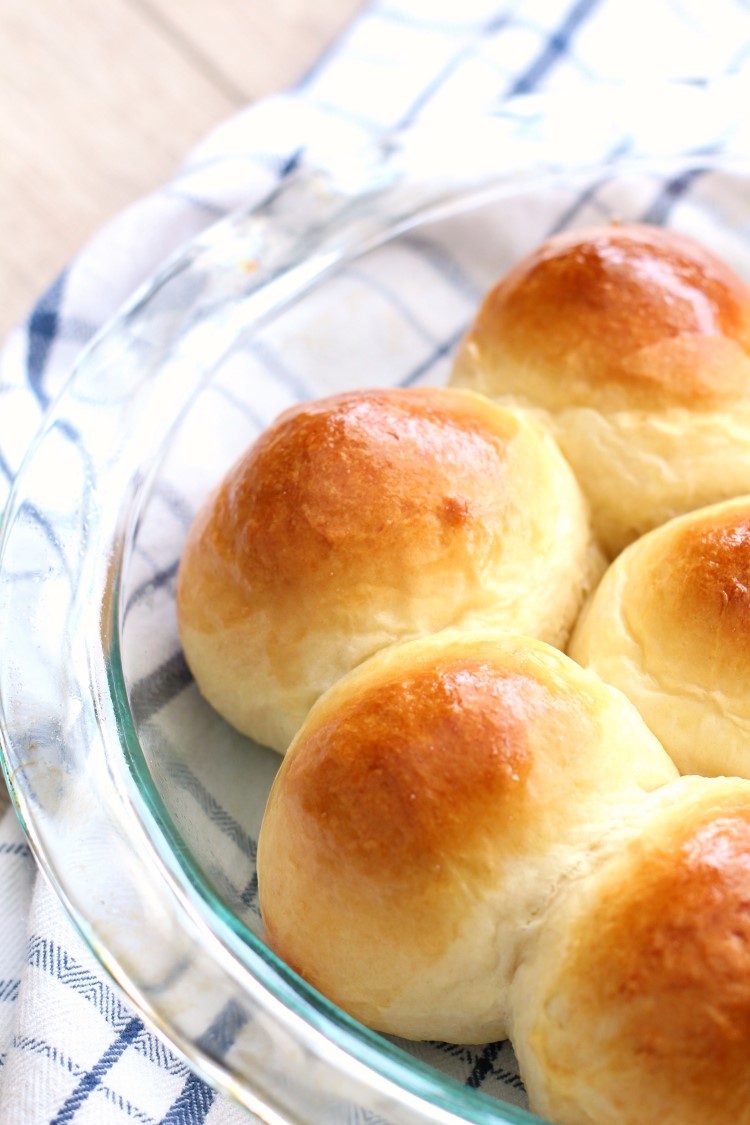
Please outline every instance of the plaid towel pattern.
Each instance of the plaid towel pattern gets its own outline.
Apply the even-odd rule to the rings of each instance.
[[[262,201],[301,159],[314,162],[316,153],[348,136],[354,141],[412,123],[485,108],[521,92],[560,90],[635,77],[701,79],[750,69],[750,4],[741,0],[649,0],[523,0],[523,4],[487,0],[381,0],[369,6],[293,90],[251,108],[226,122],[200,145],[169,184],[120,215],[92,240],[40,300],[6,343],[0,367],[0,504],[48,403],[63,384],[81,347],[174,248],[235,208]],[[251,1116],[205,1083],[139,1019],[71,927],[60,905],[37,870],[12,810],[0,820],[0,1117],[1,1125],[121,1125],[132,1120],[148,1125],[237,1125]],[[461,1081],[523,1105],[523,1092],[508,1045],[496,1044],[482,1049],[444,1048],[438,1063]],[[435,1052],[425,1046],[425,1057],[435,1062]],[[197,792],[194,775],[185,782]]]

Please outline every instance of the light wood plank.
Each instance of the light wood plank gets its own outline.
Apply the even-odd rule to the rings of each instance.
[[[276,0],[272,3],[192,0],[76,0],[75,5],[56,0],[2,0],[0,7],[0,245],[0,337],[4,335],[90,235],[111,215],[170,177],[187,151],[213,126],[250,100],[285,86],[307,67],[359,4],[359,0]]]
[[[0,34],[0,65],[3,111],[0,115],[0,150],[4,153],[0,192],[0,244],[3,248],[0,282],[0,313],[4,330],[22,313],[38,288],[46,285],[86,238],[105,219],[141,193],[167,177],[192,141],[235,107],[233,103],[184,58],[179,50],[125,0],[79,0],[66,6],[54,0],[3,0]]]
[[[250,101],[295,82],[330,43],[363,7],[363,0],[249,0],[242,3],[230,0],[131,0],[145,10],[149,10],[192,53],[197,65],[202,65],[228,93]]]

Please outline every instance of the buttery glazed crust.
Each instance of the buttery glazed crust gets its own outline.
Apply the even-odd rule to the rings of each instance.
[[[539,379],[538,405],[558,410],[570,405],[591,405],[604,410],[638,408],[649,410],[670,405],[699,406],[719,403],[747,390],[750,346],[750,293],[747,286],[721,261],[686,236],[657,226],[613,226],[564,233],[551,239],[517,265],[483,300],[466,347],[475,353],[474,362],[492,388],[492,369],[500,360],[514,366],[507,376],[513,389],[521,392],[526,384],[513,385],[513,375],[530,366]]]
[[[745,780],[686,778],[663,791],[639,832],[595,871],[563,892],[538,942],[528,954],[515,984],[515,1040],[533,1110],[563,1125],[744,1125],[750,1121],[750,1059],[747,1048],[750,1032],[750,784]]]
[[[449,632],[384,650],[343,679],[319,700],[287,753],[271,793],[259,840],[258,871],[263,917],[272,948],[324,994],[372,1028],[408,1037],[480,1043],[505,1036],[508,1029],[507,991],[524,942],[565,871],[583,864],[596,841],[639,806],[644,793],[677,777],[675,768],[628,702],[549,645],[512,635]]]
[[[219,712],[243,732],[283,752],[318,695],[344,673],[387,644],[450,626],[483,624],[516,629],[564,644],[597,564],[582,493],[550,434],[527,419],[467,391],[426,388],[351,393],[297,406],[280,417],[240,459],[194,521],[183,552],[178,579],[177,608],[183,649],[200,689]]]
[[[550,413],[559,442],[589,496],[596,527],[610,556],[641,533],[679,513],[750,489],[750,287],[722,261],[685,235],[656,226],[616,225],[558,234],[520,262],[488,293],[459,349],[451,382],[505,400]]]
[[[568,649],[572,657],[627,694],[683,773],[750,776],[750,497],[741,497],[677,518],[628,547],[612,564],[578,622]]]

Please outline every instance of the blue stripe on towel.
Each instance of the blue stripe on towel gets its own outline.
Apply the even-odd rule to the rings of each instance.
[[[439,362],[453,354],[464,332],[464,327],[448,338],[439,343],[428,355],[423,361],[413,367],[405,377],[400,381],[400,385],[405,387],[414,385],[426,376],[427,372]]]
[[[55,978],[65,985],[71,988],[94,1006],[109,1024],[117,1030],[122,1032],[130,1020],[130,1014],[128,1010],[112,989],[90,971],[82,966],[57,943],[40,936],[32,936],[29,942],[28,955],[28,963]]]
[[[1,450],[0,453],[0,473],[9,484],[13,481],[14,473]]]
[[[50,398],[42,386],[50,350],[58,335],[60,322],[60,311],[65,285],[66,275],[64,271],[42,296],[31,311],[27,324],[28,338],[27,369],[29,384],[40,404],[45,408]]]
[[[18,998],[21,980],[15,979],[10,980],[0,980],[0,1002],[4,1001],[13,1002]]]
[[[101,1082],[104,1077],[127,1048],[144,1029],[142,1022],[138,1017],[132,1017],[109,1047],[102,1055],[97,1062],[83,1077],[52,1120],[49,1125],[67,1125],[73,1118],[84,1101]]]
[[[233,841],[242,853],[255,862],[257,849],[256,842],[246,831],[217,801],[185,763],[174,762],[170,766],[170,778],[193,797],[211,822],[225,835]]]
[[[159,1125],[202,1125],[216,1097],[215,1091],[195,1075],[191,1074],[187,1079],[181,1093],[162,1119]]]
[[[221,1010],[212,1022],[207,1031],[202,1034],[198,1040],[198,1045],[209,1054],[214,1057],[223,1057],[235,1043],[237,1034],[248,1021],[248,1015],[236,1001],[230,1000]]]
[[[204,1120],[216,1097],[215,1091],[195,1075],[190,1075],[178,1097],[163,1118],[159,1125],[201,1125]],[[234,1043],[238,1032],[247,1022],[248,1016],[235,1001],[230,1001],[221,1011],[204,1034],[198,1039],[198,1045],[215,1058],[222,1058]]]
[[[671,210],[674,205],[682,196],[686,194],[698,178],[706,173],[706,168],[695,167],[668,181],[662,185],[658,194],[643,217],[643,221],[648,223],[665,224]]]
[[[36,935],[30,939],[27,958],[28,963],[56,979],[92,1004],[104,1019],[118,1034],[123,1032],[132,1018],[131,1012],[108,985],[81,964],[56,942]],[[187,1073],[186,1065],[166,1050],[160,1040],[146,1029],[138,1040],[137,1051],[174,1075],[183,1075]]]
[[[145,723],[192,684],[193,678],[182,652],[178,651],[147,675],[139,680],[131,690],[130,697],[131,709],[138,722]]]
[[[600,0],[577,0],[559,27],[550,34],[542,51],[522,75],[513,82],[505,96],[510,97],[531,92],[554,66],[567,52],[571,38],[599,4]]]
[[[478,38],[483,38],[501,31],[509,22],[509,14],[504,10],[493,15],[485,25],[477,29],[472,36],[446,63],[443,67],[423,89],[418,96],[399,119],[398,128],[405,128],[415,123],[420,113],[438,91],[450,78],[463,62],[475,52]]]

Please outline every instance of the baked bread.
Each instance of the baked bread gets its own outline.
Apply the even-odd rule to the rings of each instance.
[[[517,264],[486,296],[458,351],[450,384],[472,388],[500,402],[519,404],[545,413],[590,502],[594,527],[610,558],[630,541],[678,514],[750,491],[750,288],[727,264],[683,234],[655,226],[614,224],[554,236]]]
[[[349,673],[318,700],[281,764],[270,795],[259,838],[257,864],[261,908],[270,946],[294,969],[338,1005],[371,1028],[409,1038],[475,1043],[504,1038],[510,1027],[509,986],[523,950],[560,881],[587,860],[602,840],[641,808],[644,794],[678,777],[674,765],[626,699],[550,645],[512,634],[450,631],[390,647]]]
[[[629,546],[612,564],[578,622],[568,650],[572,657],[627,694],[684,774],[750,776],[750,497],[742,497],[705,508],[675,519]]]
[[[601,561],[593,547],[585,501],[576,480],[549,433],[528,418],[465,390],[440,388],[351,392],[296,406],[281,416],[236,464],[194,520],[185,545],[178,574],[177,609],[182,648],[199,687],[211,704],[240,731],[283,753],[317,697],[346,672],[386,645],[451,626],[508,628],[563,645]]]
[[[514,1018],[513,1039],[533,1111],[561,1125],[745,1125],[750,1121],[750,832],[750,782],[738,779],[708,779],[684,777],[658,794],[650,811],[627,845],[621,839],[599,865],[565,887],[527,951],[512,990]]]

